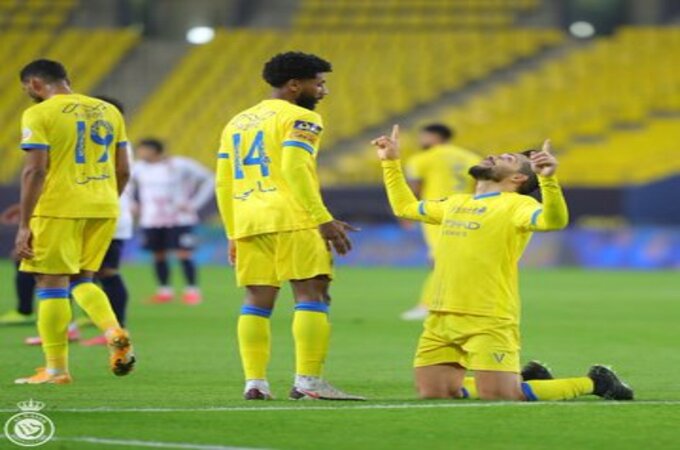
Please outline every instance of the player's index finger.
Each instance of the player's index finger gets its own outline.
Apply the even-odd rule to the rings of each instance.
[[[551,141],[550,139],[546,139],[543,144],[542,149],[543,152],[550,152],[551,148]]]
[[[393,127],[391,137],[394,140],[398,139],[399,135],[399,126],[398,124],[394,124]]]

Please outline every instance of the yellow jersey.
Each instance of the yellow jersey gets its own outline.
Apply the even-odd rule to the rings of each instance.
[[[520,306],[518,287],[518,262],[534,231],[546,231],[564,228],[568,222],[568,210],[556,177],[539,177],[543,204],[529,196],[506,192],[487,193],[482,195],[460,194],[438,201],[418,201],[408,187],[404,178],[399,161],[384,161],[383,166],[385,182],[391,206],[397,216],[441,225],[439,244],[434,255],[435,262],[430,310],[435,311],[495,317],[519,322]]]
[[[412,156],[408,161],[406,167],[407,177],[412,180],[416,180],[422,183],[421,199],[430,200],[440,199],[456,193],[470,193],[474,191],[475,181],[468,173],[468,169],[480,162],[480,157],[471,151],[452,145],[445,144],[432,147]]]
[[[49,164],[43,188],[33,214],[34,217],[85,218],[117,218],[119,210],[119,202],[115,169],[116,153],[119,147],[126,152],[127,140],[124,122],[120,113],[113,105],[98,99],[78,94],[59,94],[29,108],[23,113],[21,149],[28,151],[49,151]]]
[[[220,147],[217,157],[216,194],[221,215],[230,239],[237,239],[254,235],[312,228],[333,219],[322,202],[316,167],[316,163],[323,127],[321,115],[281,99],[268,99],[238,114],[228,122],[222,134]]]

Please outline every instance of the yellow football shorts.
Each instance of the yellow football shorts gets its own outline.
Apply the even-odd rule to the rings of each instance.
[[[514,321],[491,317],[442,312],[430,312],[424,324],[424,330],[419,340],[414,362],[415,367],[456,363],[469,370],[477,370],[511,372],[520,373],[519,351],[520,347],[519,326]]]
[[[30,260],[21,260],[20,271],[43,274],[64,275],[78,274],[81,270],[98,271],[115,232],[117,219],[113,218],[84,218],[80,219],[45,217],[33,217],[30,222],[30,226],[33,236],[33,247],[34,257]]]
[[[235,240],[236,250],[236,276],[238,286],[262,285],[279,287],[284,281],[309,279],[319,275],[326,275],[332,278],[332,256],[317,228],[257,235]]]

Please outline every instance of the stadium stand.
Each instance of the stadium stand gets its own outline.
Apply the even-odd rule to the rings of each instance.
[[[434,33],[424,32],[334,32],[252,30],[221,30],[211,43],[193,48],[157,90],[150,96],[132,122],[130,136],[139,138],[150,132],[171,142],[174,153],[189,154],[209,164],[213,163],[221,129],[230,117],[266,96],[268,91],[260,76],[262,64],[276,52],[293,49],[317,53],[331,61],[336,69],[330,76],[331,95],[320,104],[319,111],[328,125],[324,137],[324,147],[328,148],[339,141],[352,136],[438,98],[442,93],[457,89],[472,80],[478,79],[521,58],[529,57],[545,47],[560,44],[564,36],[555,30],[523,29]],[[324,173],[327,182],[332,181],[335,171],[327,169]]]
[[[333,1],[317,0],[303,0],[294,19],[294,26],[305,29],[365,29],[396,28],[402,30],[418,30],[438,28],[450,29],[452,28],[506,27],[513,24],[517,13],[523,13],[535,9],[539,4],[540,0],[414,0],[406,2],[398,0],[337,0]]]
[[[20,30],[33,29],[48,30],[56,28],[64,24],[77,2],[76,0],[2,0],[0,3],[0,30]]]
[[[678,171],[678,158],[670,157],[680,133],[680,75],[669,55],[680,55],[680,28],[627,27],[611,37],[598,39],[557,59],[548,61],[536,70],[528,72],[464,104],[452,105],[440,112],[438,118],[455,125],[458,131],[460,145],[485,152],[536,147],[544,137],[551,137],[556,147],[562,150],[561,176],[565,184],[607,186],[646,182]],[[607,171],[599,169],[606,162]],[[371,179],[371,174],[366,174],[365,180]]]
[[[17,77],[18,72],[26,62],[39,57],[46,57],[62,61],[69,69],[74,87],[79,92],[89,93],[116,65],[125,54],[135,45],[139,38],[138,32],[119,29],[111,30],[101,29],[91,30],[68,28],[62,31],[37,30],[28,34],[16,30],[0,31],[0,41],[4,42],[0,49],[0,57],[6,63],[0,73],[0,151],[3,155],[3,163],[0,167],[0,182],[11,181],[16,175],[21,162],[22,153],[17,150],[20,133],[19,127],[21,112],[31,104],[29,100],[20,88]],[[104,53],[101,48],[107,48]]]

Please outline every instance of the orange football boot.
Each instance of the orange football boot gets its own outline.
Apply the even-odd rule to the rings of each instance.
[[[50,375],[47,371],[45,367],[38,367],[34,375],[24,378],[19,378],[15,380],[15,384],[69,384],[73,381],[69,373],[64,373],[56,375]]]
[[[133,370],[136,360],[128,331],[121,328],[108,330],[106,333],[107,344],[110,354],[109,362],[112,372],[117,376],[123,376],[128,374]]]

